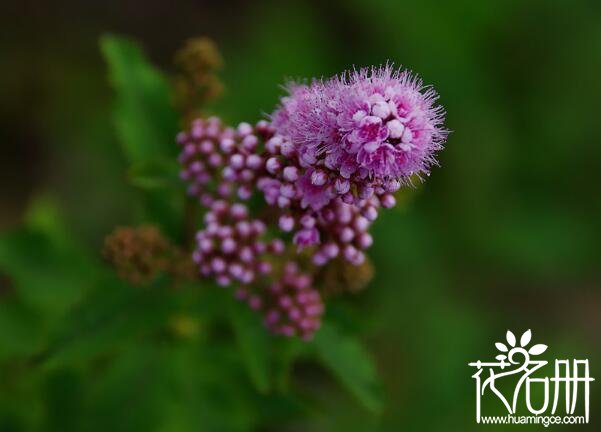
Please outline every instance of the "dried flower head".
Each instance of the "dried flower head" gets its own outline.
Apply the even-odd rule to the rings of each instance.
[[[105,258],[115,266],[119,276],[135,285],[146,285],[153,281],[160,272],[166,270],[168,266],[168,256],[170,252],[170,246],[168,241],[156,227],[147,225],[138,227],[118,227],[110,235],[106,237],[103,251]]]
[[[366,259],[361,265],[357,266],[351,264],[341,259],[337,259],[331,261],[318,272],[316,279],[322,285],[325,296],[334,296],[346,293],[356,293],[365,289],[372,279],[374,274],[374,270],[373,265],[369,259]]]
[[[160,273],[165,272],[172,276],[175,284],[196,278],[192,261],[188,254],[171,243],[161,232],[157,227],[150,225],[144,225],[137,227],[121,227],[117,228],[105,238],[103,253],[104,257],[116,268],[119,277],[135,285],[143,286],[152,283]]]

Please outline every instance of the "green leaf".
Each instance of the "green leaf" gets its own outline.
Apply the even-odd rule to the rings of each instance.
[[[151,160],[139,162],[132,165],[128,173],[129,181],[135,186],[144,189],[166,189],[181,190],[182,184],[178,176],[178,166],[175,160],[170,161],[162,159],[160,160]]]
[[[116,92],[116,102],[114,112],[114,123],[125,153],[131,163],[157,159],[161,156],[173,156],[176,152],[175,137],[178,127],[178,116],[170,102],[170,91],[167,78],[149,63],[145,55],[133,41],[119,36],[107,35],[100,38],[100,47],[109,68],[109,78]]]
[[[47,349],[34,358],[35,363],[50,369],[86,360],[113,349],[118,346],[130,344],[134,339],[147,335],[166,325],[170,317],[177,312],[177,296],[165,279],[161,278],[150,286],[145,288],[133,287],[119,280],[112,274],[100,279],[91,293],[65,317],[62,328],[56,335]]]
[[[166,186],[174,181],[176,156],[178,148],[174,140],[178,130],[178,116],[170,101],[170,89],[168,79],[157,69],[151,65],[139,47],[132,41],[126,38],[112,35],[106,35],[100,38],[100,47],[108,66],[110,80],[115,90],[116,98],[113,115],[114,124],[125,155],[132,166],[129,173],[129,180],[135,185],[144,189],[141,202],[143,210],[142,219],[160,223],[166,233],[177,239],[181,234],[181,223],[183,208],[183,197],[172,193]]]
[[[260,320],[259,316],[244,305],[239,302],[234,300],[230,300],[229,305],[229,315],[244,365],[251,380],[256,389],[261,393],[265,393],[269,391],[271,385],[269,372],[270,368],[270,337]]]
[[[297,338],[274,338],[273,343],[274,352],[273,357],[273,362],[272,366],[274,378],[274,385],[281,393],[288,393],[290,386],[291,370],[296,359],[306,353],[308,348],[305,342]]]
[[[125,431],[147,431],[156,430],[156,425],[161,421],[162,413],[162,408],[170,395],[170,384],[165,368],[165,357],[159,345],[142,341],[136,344],[130,344],[119,350],[103,368],[96,372],[94,379],[88,385],[87,397],[92,401],[87,407],[86,417],[89,423],[85,429],[92,431],[118,430]]]
[[[95,279],[96,271],[93,262],[82,247],[72,238],[61,218],[56,205],[48,197],[34,200],[25,218],[25,225],[19,229],[0,235],[0,268],[7,273],[14,284],[19,299],[39,312],[46,312],[50,315],[59,316],[85,294],[90,281]]]
[[[256,430],[257,410],[255,406],[261,399],[245,382],[244,371],[240,363],[238,350],[228,341],[221,342],[214,340],[209,344],[180,344],[171,347],[163,367],[170,377],[173,390],[170,393],[170,399],[163,405],[164,415],[157,430],[161,432],[198,431],[243,431]]]
[[[39,311],[34,310],[21,302],[17,299],[3,299],[0,309],[0,358],[5,358],[9,356],[22,356],[30,354],[40,349],[43,345],[47,336],[46,325],[40,317]]]
[[[326,322],[315,336],[313,343],[315,354],[323,365],[327,367],[350,392],[370,411],[375,414],[380,414],[383,406],[382,386],[377,375],[375,366],[367,352],[357,339],[343,333],[332,324]]]
[[[41,349],[50,333],[59,325],[64,314],[84,297],[96,279],[99,270],[85,249],[71,236],[54,201],[48,197],[39,197],[33,200],[25,217],[24,225],[18,229],[0,235],[0,271],[6,274],[11,288],[7,293],[0,308],[0,354],[25,355]]]

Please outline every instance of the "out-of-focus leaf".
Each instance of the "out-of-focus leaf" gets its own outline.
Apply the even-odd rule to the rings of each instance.
[[[109,78],[115,90],[116,98],[113,115],[114,123],[118,136],[128,160],[133,166],[130,173],[130,178],[134,184],[145,189],[142,199],[143,219],[160,223],[167,234],[177,238],[181,233],[181,226],[183,199],[180,195],[165,192],[161,186],[165,185],[175,164],[175,159],[178,148],[174,141],[178,128],[178,116],[170,101],[170,90],[167,78],[157,69],[149,63],[146,57],[136,43],[126,38],[112,35],[106,35],[100,38],[100,47],[109,68]]]
[[[33,200],[27,213],[22,228],[0,235],[0,269],[7,275],[10,287],[0,306],[0,355],[9,355],[14,356],[31,355],[42,349],[53,331],[59,327],[64,314],[84,297],[97,278],[98,272],[93,261],[82,247],[71,235],[61,218],[60,212],[52,199],[48,197],[40,197]]]
[[[17,299],[3,299],[0,308],[0,358],[4,358],[8,356],[19,356],[31,354],[42,348],[47,335],[43,321],[36,310],[23,304]]]
[[[3,236],[0,240],[0,267],[10,275],[18,292],[20,297],[28,303],[42,311],[52,312],[58,315],[79,298],[86,285],[81,283],[87,279],[85,271],[87,267],[73,251],[60,248],[44,233],[38,231],[25,228]]]
[[[138,344],[129,344],[118,352],[97,375],[97,379],[89,385],[89,396],[91,400],[86,417],[89,423],[82,429],[92,431],[118,430],[123,431],[145,431],[156,430],[156,425],[161,421],[162,407],[170,395],[169,381],[164,365],[164,356],[161,349],[153,344],[142,342]]]
[[[170,93],[168,81],[163,74],[151,65],[138,46],[132,40],[112,35],[105,35],[100,40],[100,47],[109,67],[109,76],[116,93],[116,103],[114,113],[114,123],[125,153],[131,163],[173,155],[176,150],[174,142],[177,129],[177,115],[170,102]]]
[[[308,348],[306,343],[296,338],[276,338],[273,342],[274,351],[273,358],[273,365],[274,385],[277,389],[277,390],[285,393],[288,392],[291,372],[292,367],[295,359],[301,356],[306,352]]]
[[[368,353],[358,340],[343,333],[331,323],[326,322],[317,333],[312,343],[315,349],[315,353],[320,362],[328,368],[338,379],[368,410],[375,414],[381,413],[383,404],[382,388],[373,362]]]
[[[178,166],[174,159],[172,161],[161,159],[163,160],[151,160],[139,162],[132,165],[128,173],[129,181],[135,186],[144,189],[181,189],[182,184],[178,176]]]
[[[143,289],[130,286],[110,274],[98,281],[93,292],[65,318],[62,331],[58,333],[46,351],[42,353],[34,360],[45,368],[53,368],[91,358],[105,351],[109,351],[124,344],[129,343],[137,337],[147,335],[166,324],[176,308],[176,293],[161,278],[151,286]]]
[[[74,432],[82,430],[81,423],[83,419],[84,409],[84,404],[85,386],[81,376],[74,371],[70,370],[58,370],[45,376],[42,395],[47,410],[45,430],[52,432]]]
[[[164,414],[158,430],[162,432],[191,431],[195,430],[218,431],[240,431],[255,430],[257,417],[255,405],[260,398],[246,383],[238,350],[231,344],[214,341],[207,345],[189,344],[172,346],[164,366],[169,375],[172,385],[172,390],[168,401],[162,407]]]
[[[270,344],[269,335],[264,327],[261,323],[259,316],[251,311],[248,307],[236,301],[229,301],[229,315],[243,362],[251,380],[256,389],[263,394],[269,391],[271,383],[270,376]]]
[[[33,201],[25,219],[25,225],[21,228],[0,236],[0,268],[7,273],[14,286],[18,299],[44,317],[57,317],[82,298],[90,284],[98,274],[93,262],[82,247],[74,240],[61,220],[57,208],[50,199],[42,198]]]

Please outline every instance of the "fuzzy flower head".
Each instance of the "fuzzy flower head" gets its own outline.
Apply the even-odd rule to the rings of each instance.
[[[278,133],[289,138],[294,143],[300,163],[305,166],[318,167],[328,170],[332,182],[346,178],[359,186],[367,184],[392,188],[411,175],[427,173],[432,165],[436,164],[435,153],[442,148],[447,132],[443,127],[444,109],[436,104],[437,94],[432,88],[423,86],[422,81],[407,71],[396,70],[387,65],[382,67],[349,72],[327,80],[314,81],[310,84],[292,84],[288,87],[289,95],[283,98],[280,106],[272,116],[272,123]]]

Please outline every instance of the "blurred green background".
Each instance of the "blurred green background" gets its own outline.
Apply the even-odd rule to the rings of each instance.
[[[601,2],[596,0],[480,1],[233,1],[102,1],[4,2],[0,19],[1,136],[0,289],[0,431],[86,431],[90,430],[173,431],[205,430],[332,431],[471,431],[513,428],[476,425],[474,385],[467,362],[494,358],[494,342],[502,341],[507,328],[518,334],[532,328],[534,342],[548,344],[548,358],[589,358],[592,377],[601,378],[601,145],[598,130],[601,94]],[[116,226],[142,221],[136,205],[140,193],[127,180],[128,163],[117,140],[111,111],[115,96],[97,40],[107,32],[130,36],[142,46],[151,61],[169,74],[174,53],[190,36],[209,35],[224,53],[226,94],[210,108],[230,122],[255,121],[274,108],[286,78],[329,76],[348,68],[392,61],[414,70],[437,89],[448,113],[447,125],[453,132],[431,177],[394,210],[382,213],[374,228],[375,244],[370,252],[377,276],[365,291],[334,302],[328,313],[354,338],[333,361],[352,371],[359,339],[373,360],[381,383],[382,402],[375,410],[369,395],[339,382],[309,355],[295,362],[290,380],[274,385],[263,383],[261,346],[232,344],[227,323],[212,324],[210,336],[205,324],[219,309],[232,307],[220,295],[199,294],[198,287],[187,287],[173,295],[167,288],[133,289],[117,281],[100,259],[103,238]],[[600,430],[601,389],[592,383],[591,425],[553,427],[558,430]],[[300,348],[254,336],[280,354]],[[240,365],[240,357],[251,355],[251,367]],[[540,430],[543,426],[515,426],[514,430]]]

